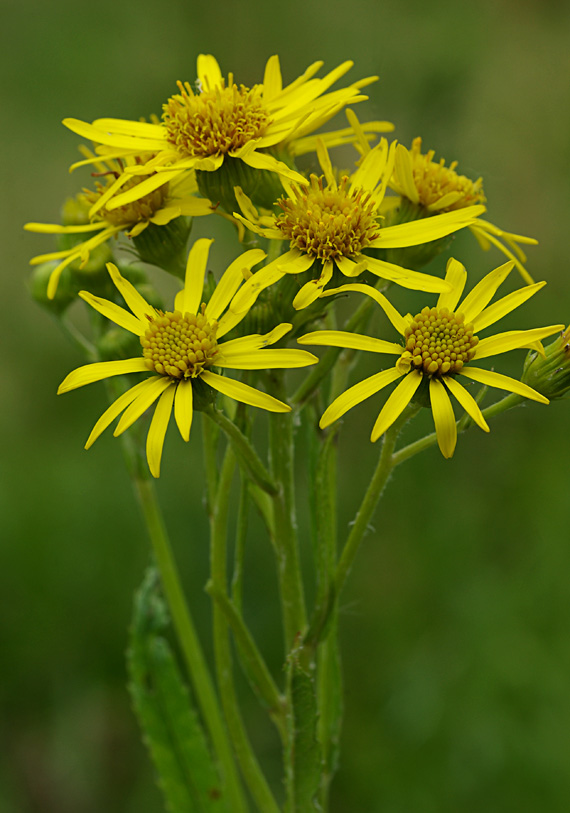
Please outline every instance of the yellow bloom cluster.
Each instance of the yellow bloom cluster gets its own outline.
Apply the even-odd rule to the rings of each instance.
[[[205,387],[267,411],[289,411],[287,403],[224,373],[227,369],[257,371],[313,365],[319,358],[304,350],[270,346],[299,334],[300,325],[321,319],[338,295],[356,291],[376,301],[402,338],[401,343],[336,329],[310,331],[298,342],[395,355],[396,363],[349,388],[330,403],[319,423],[324,429],[350,409],[393,382],[399,382],[379,414],[370,437],[374,442],[394,423],[411,400],[421,397],[432,406],[439,447],[450,458],[456,445],[456,425],[450,393],[482,429],[489,430],[476,400],[456,378],[460,376],[546,403],[545,397],[521,382],[471,364],[514,348],[541,348],[540,341],[563,326],[511,331],[480,339],[479,333],[528,299],[545,284],[531,281],[520,245],[537,241],[507,232],[481,219],[486,203],[481,178],[474,181],[456,172],[457,163],[434,162],[434,150],[423,154],[420,137],[409,148],[376,135],[394,129],[387,121],[360,123],[351,109],[346,110],[349,128],[316,134],[337,112],[366,98],[361,91],[377,77],[369,77],[332,91],[332,87],[353,65],[346,61],[320,79],[321,62],[315,62],[291,84],[283,84],[278,56],[269,58],[261,82],[250,87],[235,82],[232,72],[224,77],[214,56],[200,55],[196,82],[178,82],[178,91],[164,102],[162,117],[149,122],[102,118],[90,123],[66,118],[65,126],[94,144],[72,168],[92,166],[96,180],[78,196],[82,217],[63,225],[28,223],[26,230],[56,234],[69,241],[56,251],[34,257],[32,264],[54,261],[46,296],[54,300],[63,269],[84,267],[94,249],[123,234],[136,244],[143,234],[158,230],[161,245],[168,247],[170,230],[177,219],[220,213],[237,225],[239,236],[266,242],[267,252],[255,247],[241,254],[226,269],[212,291],[206,275],[211,240],[199,239],[189,251],[184,282],[170,312],[153,308],[113,262],[107,265],[113,285],[107,298],[86,289],[78,294],[88,305],[140,340],[139,356],[95,362],[72,371],[58,388],[61,393],[110,376],[143,373],[146,378],[128,389],[101,415],[87,441],[86,448],[120,415],[114,434],[119,435],[155,404],[147,439],[147,458],[152,474],[158,477],[165,434],[172,412],[182,438],[188,441],[197,389]],[[509,261],[485,276],[460,303],[466,279],[465,268],[450,258],[444,278],[417,270],[441,251],[447,238],[467,227],[485,248],[495,245]],[[381,291],[391,284],[439,295],[436,304],[428,304],[414,315],[401,315]],[[341,173],[332,165],[329,149],[352,143],[359,154],[353,171]],[[528,285],[489,304],[515,265]],[[294,159],[313,149],[317,154],[321,174],[303,175]],[[268,314],[281,314],[261,332],[247,333],[242,326],[258,322]],[[410,268],[387,260],[387,251],[409,259]],[[271,208],[267,209],[267,190],[276,190]],[[422,264],[409,251],[423,249]],[[128,309],[114,301],[118,291]],[[355,281],[338,285],[343,276]]]

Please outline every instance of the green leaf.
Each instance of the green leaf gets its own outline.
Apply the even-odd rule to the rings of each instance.
[[[220,781],[199,720],[192,706],[188,691],[182,680],[178,667],[169,645],[163,634],[168,624],[168,615],[164,604],[158,593],[158,575],[154,568],[149,568],[142,585],[135,597],[134,614],[127,657],[130,681],[129,687],[136,713],[158,774],[168,810],[175,813],[230,813],[223,794]]]

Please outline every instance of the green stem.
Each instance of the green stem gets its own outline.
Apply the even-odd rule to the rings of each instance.
[[[437,434],[434,432],[424,437],[407,445],[394,454],[392,460],[394,468],[419,453],[433,446],[437,443]],[[517,394],[511,394],[483,410],[482,413],[485,418],[492,418],[511,408],[520,405],[525,399]],[[468,417],[464,416],[457,422],[457,429],[459,433],[474,424]]]
[[[238,459],[249,475],[257,485],[269,494],[274,496],[279,492],[275,482],[260,459],[248,438],[242,433],[238,427],[219,410],[213,409],[205,413],[224,431],[231,443]]]
[[[233,681],[233,669],[228,624],[219,602],[213,602],[214,644],[218,685],[228,729],[241,770],[247,785],[261,813],[279,813],[279,809],[259,765],[250,743],[241,716]],[[227,596],[227,526],[230,492],[235,466],[235,456],[231,448],[227,448],[219,479],[217,491],[213,503],[214,508],[211,518],[211,580],[214,595]]]
[[[135,487],[150,536],[164,591],[172,618],[201,710],[205,720],[224,773],[231,809],[246,813],[247,807],[237,773],[231,748],[207,666],[189,610],[185,600],[179,577],[153,484],[149,481],[148,476],[137,475],[133,478]]]
[[[306,624],[306,612],[298,546],[295,507],[294,474],[293,413],[275,413],[270,416],[269,443],[271,467],[274,482],[279,483],[279,490],[273,495],[274,513],[274,543],[277,554],[286,654],[291,650],[298,635],[304,632]],[[285,399],[283,371],[271,370],[272,391],[278,399]]]

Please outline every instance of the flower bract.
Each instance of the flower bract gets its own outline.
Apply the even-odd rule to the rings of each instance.
[[[453,258],[448,261],[446,277],[451,289],[440,295],[435,307],[426,306],[414,316],[400,314],[384,295],[371,286],[348,284],[328,293],[343,291],[361,291],[374,298],[402,338],[402,343],[390,342],[374,337],[333,330],[315,331],[298,339],[299,343],[341,347],[397,356],[394,367],[381,371],[352,386],[333,401],[320,420],[321,429],[327,427],[353,407],[393,382],[400,380],[380,412],[372,430],[371,440],[376,441],[398,418],[422,385],[427,386],[440,450],[447,459],[453,455],[457,438],[456,421],[449,394],[454,397],[477,425],[487,432],[489,428],[476,401],[467,389],[457,380],[458,376],[486,385],[496,387],[542,403],[548,403],[548,399],[526,384],[502,374],[474,366],[474,362],[518,348],[530,347],[564,327],[559,325],[527,330],[513,330],[480,339],[478,334],[533,296],[545,283],[537,283],[515,291],[490,304],[493,297],[514,266],[510,261],[488,273],[460,303],[467,275],[464,267]]]
[[[291,324],[280,324],[265,335],[249,335],[224,342],[220,341],[241,319],[226,308],[244,278],[244,273],[264,258],[264,253],[258,249],[247,251],[231,263],[220,280],[207,304],[202,302],[204,279],[211,240],[201,239],[195,243],[189,254],[184,288],[176,295],[173,312],[161,312],[149,305],[132,284],[123,277],[111,262],[107,266],[112,279],[130,310],[84,291],[79,295],[90,305],[106,317],[140,338],[142,355],[131,359],[91,363],[76,369],[67,376],[58,389],[58,394],[113,376],[134,373],[148,374],[146,378],[123,393],[98,419],[85,445],[88,449],[104,430],[121,414],[115,433],[117,437],[156,402],[156,406],[147,437],[147,459],[152,475],[158,478],[165,434],[172,412],[183,440],[189,439],[193,413],[193,385],[198,381],[236,400],[274,412],[286,412],[291,408],[281,401],[242,382],[214,372],[212,368],[246,370],[302,367],[317,362],[317,357],[305,351],[294,349],[264,349],[280,340],[291,328]]]

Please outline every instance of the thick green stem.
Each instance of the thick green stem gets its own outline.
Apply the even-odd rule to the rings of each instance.
[[[253,751],[240,712],[233,680],[233,668],[227,620],[219,602],[213,602],[214,644],[218,685],[226,721],[237,759],[247,785],[261,813],[279,813],[279,808],[271,792]],[[227,596],[227,526],[230,490],[235,467],[235,455],[229,447],[226,452],[220,475],[216,494],[212,502],[213,510],[211,517],[211,579],[214,595]]]
[[[278,492],[273,495],[274,513],[274,541],[277,557],[285,640],[285,653],[289,653],[295,643],[297,636],[305,631],[306,615],[303,584],[299,557],[295,509],[294,474],[293,413],[276,413],[269,416],[270,436],[269,442],[271,467],[274,482],[278,484]],[[272,391],[277,398],[284,399],[285,395],[282,371],[272,371]]]

